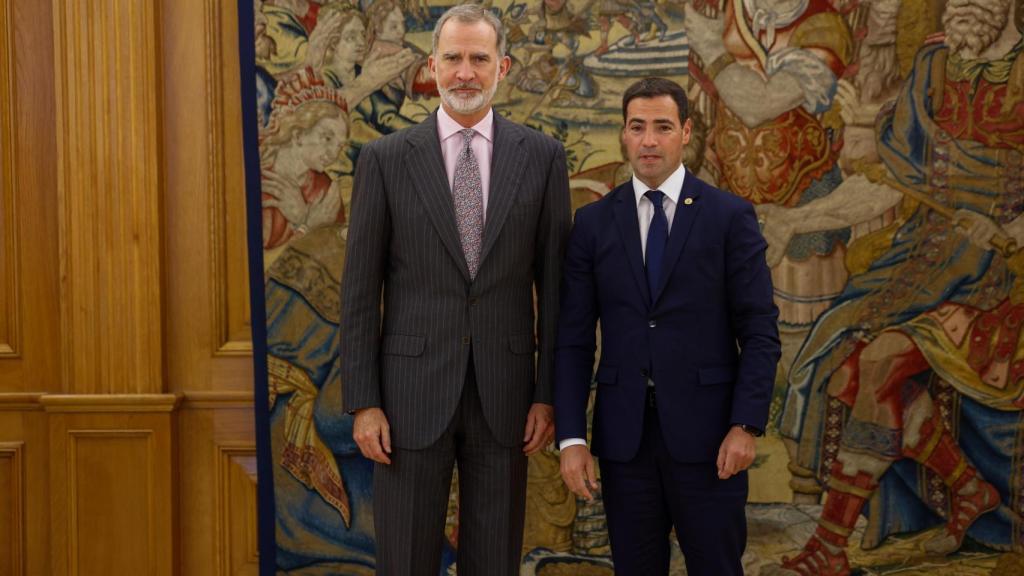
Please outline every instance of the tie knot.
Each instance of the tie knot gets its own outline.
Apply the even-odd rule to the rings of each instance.
[[[665,194],[659,190],[649,190],[644,194],[652,203],[657,211],[663,209],[663,201]]]
[[[459,131],[463,137],[463,146],[468,148],[471,144],[471,142],[476,133],[476,131],[472,128],[466,128]]]

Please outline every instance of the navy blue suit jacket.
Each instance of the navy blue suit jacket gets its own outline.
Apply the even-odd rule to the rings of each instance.
[[[558,440],[587,437],[586,409],[593,372],[597,321],[601,328],[601,357],[595,376],[597,388],[593,427],[593,453],[599,457],[622,463],[633,459],[641,439],[648,373],[656,384],[658,415],[671,457],[681,463],[715,462],[720,445],[732,423],[765,429],[780,347],[770,273],[765,257],[766,242],[760,232],[751,203],[710,186],[688,170],[672,224],[662,269],[661,285],[655,288],[653,302],[648,290],[632,180],[614,190],[603,199],[577,210],[565,262],[555,364],[555,415]]]

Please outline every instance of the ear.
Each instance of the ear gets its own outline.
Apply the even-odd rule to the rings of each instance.
[[[511,61],[510,57],[506,55],[501,59],[499,67],[499,80],[504,79],[508,73],[511,66]]]
[[[684,146],[688,144],[692,135],[692,119],[688,117],[682,127],[681,141]]]
[[[430,72],[432,78],[436,80],[436,61],[433,53],[428,55],[427,62],[428,68]]]

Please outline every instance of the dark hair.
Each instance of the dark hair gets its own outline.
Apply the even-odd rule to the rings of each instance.
[[[668,79],[657,77],[649,77],[638,81],[629,86],[623,94],[622,105],[622,112],[624,124],[627,120],[627,107],[632,100],[638,98],[655,98],[661,96],[670,96],[676,103],[679,114],[680,125],[685,124],[688,114],[688,103],[685,91],[678,83]]]

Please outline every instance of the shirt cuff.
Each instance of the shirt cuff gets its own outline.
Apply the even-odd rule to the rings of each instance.
[[[568,447],[576,445],[581,445],[586,446],[586,441],[582,438],[569,438],[559,442],[559,451],[564,450]]]
[[[753,426],[741,423],[732,423],[730,427],[739,427],[748,433],[755,437],[760,437],[764,435],[764,430]]]

